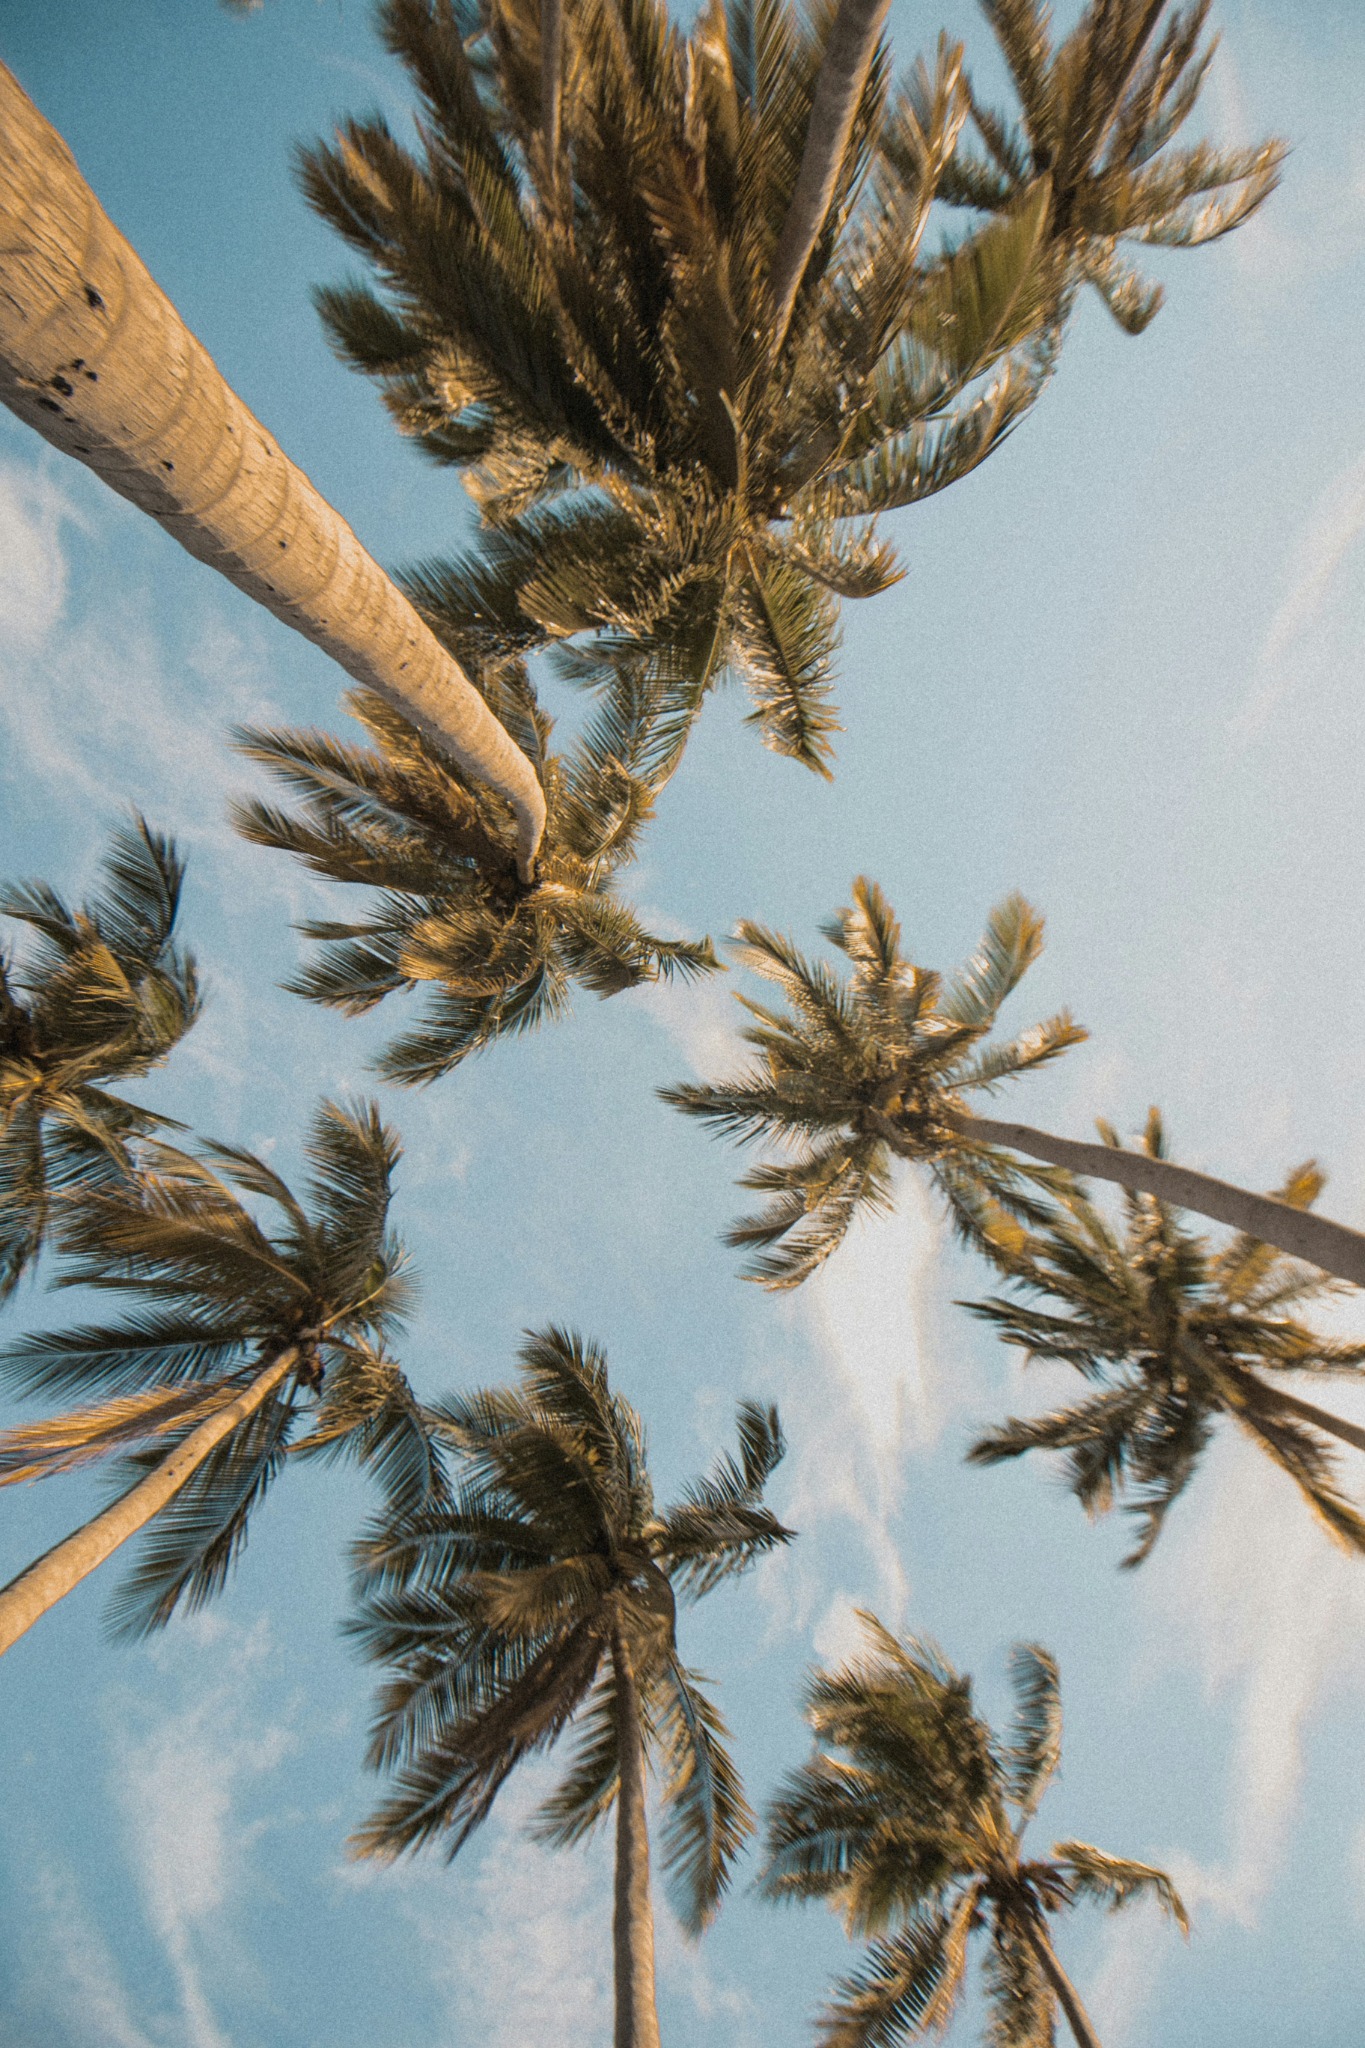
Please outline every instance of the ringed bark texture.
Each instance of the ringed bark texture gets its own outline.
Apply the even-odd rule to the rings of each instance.
[[[650,1882],[643,1743],[639,1697],[628,1647],[619,1631],[613,1637],[612,1652],[618,1707],[618,1747],[619,1777],[613,1930],[615,1994],[614,2048],[660,2048],[655,1989],[654,1935]]]
[[[1272,1196],[1256,1193],[1163,1159],[1102,1144],[1068,1140],[1026,1125],[960,1112],[947,1119],[963,1138],[1023,1153],[1068,1170],[1080,1177],[1106,1180],[1218,1221],[1358,1286],[1365,1286],[1365,1234],[1308,1210],[1299,1210]]]
[[[0,64],[0,399],[53,445],[87,465],[115,490],[155,518],[182,545],[336,660],[348,674],[398,707],[464,769],[505,796],[516,812],[518,869],[529,880],[545,817],[544,796],[532,766],[407,599],[234,392],[92,194],[66,144]]]
[[[0,1590],[0,1656],[9,1649],[34,1623],[158,1513],[193,1475],[219,1443],[263,1404],[298,1361],[297,1348],[290,1346],[270,1362],[231,1404],[206,1419],[142,1481],[34,1562]]]

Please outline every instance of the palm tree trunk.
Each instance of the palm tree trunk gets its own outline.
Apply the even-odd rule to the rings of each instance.
[[[821,63],[797,179],[774,254],[771,286],[774,304],[773,353],[784,343],[797,292],[824,224],[889,5],[891,0],[840,0]]]
[[[615,2004],[614,2048],[660,2048],[655,1992],[654,1933],[650,1885],[643,1742],[640,1703],[630,1653],[621,1629],[612,1635],[612,1655],[617,1699],[619,1778],[613,1929]]]
[[[205,1420],[151,1472],[117,1500],[31,1564],[0,1591],[0,1655],[7,1651],[39,1618],[81,1582],[168,1503],[226,1436],[260,1407],[298,1361],[298,1348],[291,1345],[271,1360],[232,1403]]]
[[[1078,2048],[1103,2048],[1079,1996],[1056,1955],[1045,1927],[1031,1918],[1023,1922],[1024,1934],[1065,2016]]]
[[[1314,1427],[1357,1449],[1365,1450],[1365,1428],[1333,1415],[1279,1387],[1253,1376],[1258,1393],[1265,1397],[1267,1405]]]
[[[953,1129],[969,1140],[1017,1151],[1069,1170],[1077,1176],[1106,1180],[1218,1221],[1357,1286],[1365,1286],[1365,1234],[1330,1219],[1160,1158],[1105,1145],[1070,1140],[1021,1124],[956,1111],[946,1119]]]
[[[397,706],[466,770],[505,796],[516,817],[518,867],[529,880],[546,808],[535,771],[448,653],[345,523],[246,408],[99,205],[62,139],[0,64],[0,244],[5,272],[0,297],[0,401],[154,518],[186,548],[331,656],[353,677]]]

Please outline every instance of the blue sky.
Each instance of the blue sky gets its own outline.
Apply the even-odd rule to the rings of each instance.
[[[1294,143],[1284,187],[1257,223],[1218,249],[1162,261],[1170,303],[1137,343],[1084,307],[1046,402],[978,476],[899,522],[907,580],[845,617],[839,778],[828,790],[759,749],[732,699],[714,704],[662,809],[637,886],[652,915],[719,937],[748,914],[810,941],[861,869],[887,886],[919,958],[946,966],[966,956],[990,903],[1020,886],[1049,914],[1049,949],[1016,1004],[1022,1020],[1069,1002],[1093,1041],[1014,1096],[1020,1114],[1081,1135],[1101,1113],[1130,1128],[1158,1100],[1184,1159],[1263,1186],[1310,1152],[1330,1169],[1330,1211],[1365,1224],[1365,951],[1359,811],[1365,599],[1365,393],[1358,367],[1365,293],[1365,23],[1356,7],[1224,0],[1206,118],[1231,140],[1280,131]],[[744,1393],[778,1399],[792,1445],[775,1497],[803,1535],[791,1555],[690,1616],[685,1653],[717,1678],[755,1801],[805,1748],[794,1700],[802,1668],[847,1646],[853,1604],[934,1634],[998,1704],[1009,1642],[1036,1636],[1060,1655],[1069,1720],[1064,1775],[1036,1827],[1167,1863],[1195,1910],[1189,1948],[1154,1920],[1076,1915],[1060,1938],[1109,2048],[1334,2048],[1356,2036],[1365,1980],[1365,1802],[1357,1759],[1365,1696],[1365,1570],[1336,1555],[1274,1473],[1222,1441],[1141,1575],[1116,1574],[1124,1531],[1091,1527],[1042,1470],[966,1471],[960,1452],[978,1422],[1048,1399],[953,1303],[985,1287],[910,1180],[896,1219],[861,1232],[818,1283],[782,1304],[741,1283],[715,1235],[734,1208],[733,1159],[654,1101],[656,1085],[725,1064],[733,1007],[721,986],[581,1004],[570,1021],[421,1095],[383,1094],[408,1143],[398,1209],[424,1284],[405,1362],[424,1391],[505,1375],[522,1327],[563,1319],[598,1337],[648,1424],[662,1493],[709,1460]],[[370,1679],[339,1639],[345,1545],[365,1504],[353,1480],[307,1467],[280,1482],[226,1599],[144,1649],[106,1644],[96,1579],[18,1645],[1,1670],[0,2043],[24,2048],[509,2048],[610,2039],[604,1851],[551,1857],[519,1836],[523,1787],[457,1865],[357,1873],[341,1846],[374,1791],[359,1769]],[[131,801],[178,834],[192,862],[185,920],[212,989],[206,1017],[146,1098],[289,1165],[316,1095],[360,1089],[384,1023],[348,1024],[279,992],[299,950],[289,927],[327,892],[227,831],[224,797],[247,780],[223,733],[238,718],[339,719],[332,668],[6,415],[0,426],[0,870],[85,887],[106,828]],[[348,265],[290,186],[290,145],[375,102],[402,119],[402,89],[357,0],[278,0],[240,21],[202,0],[10,0],[0,53],[67,138],[94,188],[241,393],[386,563],[440,550],[465,529],[459,489],[396,441],[371,391],[327,355],[307,292]],[[689,1949],[660,1908],[664,2035],[672,2048],[770,2048],[808,2038],[808,2016],[849,1952],[826,1916],[761,1910],[741,1887],[711,1936]],[[0,1501],[0,1576],[76,1523],[98,1492],[63,1479]],[[971,6],[896,5],[895,47],[907,59],[946,25],[984,60],[987,33]],[[69,1312],[34,1288],[5,1311],[12,1330]]]

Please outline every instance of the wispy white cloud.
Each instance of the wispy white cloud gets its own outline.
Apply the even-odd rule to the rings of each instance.
[[[143,2026],[108,1944],[89,1913],[72,1872],[53,1864],[39,1862],[31,1880],[31,1912],[23,1954],[23,1982],[20,1994],[33,2021],[52,2048],[132,2048],[163,2048],[165,2037],[159,2027],[150,2032]]]
[[[204,1978],[204,1944],[225,1947],[232,1903],[243,1896],[249,1876],[247,1851],[256,1831],[240,1814],[241,1793],[252,1781],[275,1770],[295,1745],[287,1727],[263,1722],[255,1704],[256,1682],[272,1651],[264,1621],[245,1633],[210,1617],[182,1626],[178,1643],[151,1654],[188,1674],[184,1703],[170,1714],[146,1715],[130,1700],[117,1713],[110,1788],[122,1815],[129,1860],[143,1899],[149,1927],[161,1945],[179,2000],[181,2037],[188,2048],[232,2048],[217,2019]],[[207,1687],[201,1681],[206,1662],[217,1675]]]
[[[1226,1853],[1217,1864],[1200,1866],[1174,1856],[1170,1865],[1190,1903],[1251,1926],[1282,1865],[1301,1793],[1306,1735],[1313,1716],[1327,1698],[1344,1689],[1365,1695],[1365,1583],[1359,1561],[1334,1548],[1288,1480],[1250,1445],[1229,1437],[1216,1446],[1198,1480],[1202,1500],[1181,1534],[1173,1527],[1142,1574],[1149,1663],[1174,1662],[1199,1670],[1211,1698],[1231,1696],[1233,1728],[1225,1800]],[[1346,1413],[1347,1397],[1334,1394],[1333,1404]]]
[[[1105,1931],[1101,1960],[1084,1992],[1086,2006],[1105,2048],[1122,2048],[1137,2036],[1157,1984],[1162,1964],[1179,1938],[1170,1920],[1154,1905],[1146,1902],[1130,1907],[1111,1920]]]
[[[1231,723],[1235,736],[1246,739],[1260,731],[1276,708],[1299,686],[1311,661],[1314,636],[1336,597],[1339,573],[1365,526],[1365,456],[1360,456],[1340,470],[1323,491],[1309,521],[1293,547],[1287,570],[1287,589],[1271,619],[1262,644],[1252,689]]]

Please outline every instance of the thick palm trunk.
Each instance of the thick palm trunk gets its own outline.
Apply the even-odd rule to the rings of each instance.
[[[615,2008],[614,2048],[660,2048],[655,1992],[654,1933],[650,1885],[643,1740],[639,1696],[628,1647],[619,1629],[612,1637],[612,1654],[617,1698],[619,1773],[613,1929]]]
[[[774,256],[772,276],[774,353],[785,339],[796,295],[825,221],[881,32],[891,0],[840,0],[822,59],[797,178]]]
[[[532,766],[401,592],[235,394],[91,193],[63,140],[0,65],[0,399],[60,450],[74,456],[160,523],[185,547],[335,659],[348,674],[401,709],[468,772],[504,795],[516,814],[518,866],[527,880],[546,816],[543,793]]]
[[[34,1562],[0,1590],[0,1656],[9,1649],[34,1623],[158,1513],[193,1475],[222,1440],[256,1411],[298,1362],[297,1348],[289,1346],[262,1369],[235,1401],[203,1422],[146,1477],[112,1504]]]
[[[1079,1996],[1056,1955],[1045,1928],[1041,1924],[1029,1921],[1024,1928],[1025,1935],[1049,1984],[1065,2016],[1078,2048],[1101,2048],[1101,2044]]]
[[[1298,1209],[1272,1196],[1256,1193],[1166,1160],[1097,1143],[1073,1141],[1024,1125],[960,1112],[948,1117],[953,1128],[964,1138],[1024,1153],[1068,1170],[1080,1177],[1106,1180],[1218,1221],[1358,1286],[1365,1286],[1365,1234],[1307,1210]]]

